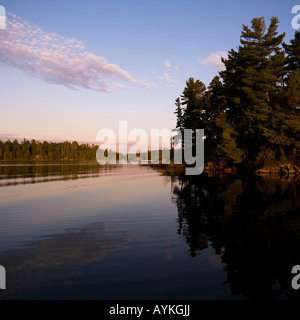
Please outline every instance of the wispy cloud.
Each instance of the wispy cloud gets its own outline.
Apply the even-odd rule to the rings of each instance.
[[[226,58],[227,56],[227,52],[219,51],[214,53],[209,54],[209,56],[202,60],[200,61],[205,65],[210,66],[215,68],[218,70],[222,70],[224,67],[224,65],[221,60],[222,57]]]
[[[176,76],[173,70],[172,66],[171,61],[167,60],[164,63],[164,65],[166,68],[167,69],[163,76],[161,78],[165,84],[169,87],[174,87],[175,83],[176,85],[176,79],[175,81]]]
[[[164,73],[163,78],[164,83],[169,86],[173,86],[176,82],[175,80],[171,78],[170,74],[166,73]]]
[[[171,62],[168,60],[166,60],[164,64],[167,68],[167,69],[171,69]]]
[[[123,89],[124,87],[124,85],[117,82],[113,82],[112,85],[117,89]]]
[[[117,65],[108,63],[105,58],[96,55],[88,51],[82,43],[78,40],[43,31],[40,27],[32,26],[21,18],[12,14],[8,14],[7,25],[7,29],[0,32],[0,61],[19,69],[33,76],[38,77],[50,83],[61,84],[73,89],[84,88],[102,92],[111,92],[111,87],[110,80],[126,81],[144,87],[150,87],[147,82],[135,79],[126,71],[122,69]]]

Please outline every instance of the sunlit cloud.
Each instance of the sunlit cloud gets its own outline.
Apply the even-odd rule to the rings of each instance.
[[[164,83],[167,87],[173,87],[175,86],[177,82],[175,78],[175,75],[174,74],[170,75],[172,74],[166,72],[162,77],[162,79]]]
[[[169,70],[171,67],[171,62],[168,60],[166,60],[164,64]]]
[[[166,73],[164,73],[163,78],[164,83],[169,86],[171,86],[175,84],[177,82],[173,79],[172,79],[170,74]]]
[[[111,80],[124,81],[143,87],[150,87],[147,82],[133,78],[128,72],[122,69],[117,65],[108,63],[105,58],[96,55],[88,51],[83,44],[79,40],[65,37],[52,33],[47,33],[39,27],[31,25],[19,17],[8,13],[8,17],[6,25],[7,29],[0,32],[0,61],[13,67],[20,69],[28,74],[39,78],[49,83],[59,84],[74,89],[83,88],[103,92],[110,92],[115,85],[110,83]]]
[[[123,89],[124,87],[124,85],[117,82],[113,82],[112,85],[117,89]]]
[[[224,68],[224,64],[222,63],[221,58],[227,58],[227,52],[217,51],[219,52],[212,53],[207,57],[201,61],[204,65],[212,67],[218,70],[222,70]]]
[[[176,83],[175,77],[176,78],[174,71],[171,69],[175,69],[172,66],[171,61],[167,60],[164,63],[164,65],[166,68],[167,69],[165,73],[160,77],[166,86],[167,85],[169,87],[174,87],[174,86]]]

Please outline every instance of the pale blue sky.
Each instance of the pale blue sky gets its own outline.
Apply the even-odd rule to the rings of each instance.
[[[94,142],[98,131],[104,128],[117,128],[119,120],[128,120],[129,128],[142,128],[148,130],[152,128],[166,128],[171,129],[175,127],[174,104],[176,98],[182,93],[187,79],[193,77],[202,81],[207,85],[218,72],[217,66],[207,62],[215,60],[204,60],[214,53],[226,53],[229,49],[238,47],[243,23],[249,25],[254,17],[264,16],[268,23],[271,16],[277,16],[280,21],[279,32],[286,32],[285,42],[289,42],[294,34],[291,24],[293,16],[291,11],[296,1],[246,1],[152,0],[59,0],[0,0],[6,11],[14,15],[7,18],[15,23],[15,34],[4,47],[0,42],[0,100],[0,139],[5,137],[44,140],[73,140]],[[68,44],[70,39],[77,39],[73,44],[83,46],[84,55],[80,55],[73,46],[72,52],[78,53],[72,62],[66,61],[55,52],[56,48],[64,54],[69,52]],[[19,43],[28,45],[29,50],[28,57],[23,58]],[[85,74],[78,64],[88,63],[97,60]],[[68,68],[68,79],[64,72],[64,65],[74,63],[74,73]],[[17,34],[27,22],[29,26],[21,37]],[[57,61],[55,73],[50,70],[53,66],[53,60]],[[42,58],[50,56],[52,65]],[[0,40],[6,30],[0,30]],[[36,72],[30,72],[33,63]],[[102,91],[95,91],[96,84]],[[35,45],[44,47],[36,50]],[[47,40],[51,49],[47,50]],[[102,73],[108,69],[109,75]],[[101,74],[98,80],[93,77]],[[105,58],[103,67],[101,57]],[[45,43],[40,42],[44,36]],[[35,37],[40,41],[36,44]],[[34,53],[31,60],[30,53]]]

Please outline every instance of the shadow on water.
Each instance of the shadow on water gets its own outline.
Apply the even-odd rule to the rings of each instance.
[[[219,176],[209,177],[205,174],[196,177],[176,176],[171,176],[172,198],[178,209],[178,234],[184,237],[188,246],[189,256],[196,257],[209,245],[213,247],[216,254],[220,255],[227,274],[227,282],[233,295],[238,295],[248,299],[295,299],[300,297],[299,292],[291,288],[291,280],[293,276],[291,272],[292,266],[300,264],[300,179],[274,177],[266,178],[255,176],[245,178],[230,176]]]

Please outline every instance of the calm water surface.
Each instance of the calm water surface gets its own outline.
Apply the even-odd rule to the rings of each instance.
[[[191,178],[165,174],[149,167],[131,166],[100,166],[95,162],[86,163],[0,164],[0,264],[6,268],[7,280],[7,290],[0,290],[0,299],[136,299],[177,299],[300,299],[299,292],[291,287],[292,267],[300,262],[300,181],[295,178],[277,178],[217,176],[209,177],[205,174]]]

